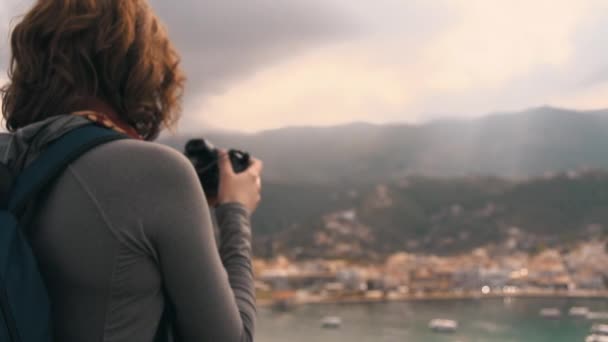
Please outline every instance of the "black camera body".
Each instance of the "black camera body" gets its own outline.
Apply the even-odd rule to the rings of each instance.
[[[192,139],[186,144],[184,153],[193,164],[198,175],[201,184],[207,197],[216,197],[218,193],[220,175],[218,162],[219,160],[219,153],[217,148],[208,141],[201,139]],[[250,155],[242,151],[231,149],[228,154],[232,167],[235,173],[241,173],[249,168],[251,161]]]

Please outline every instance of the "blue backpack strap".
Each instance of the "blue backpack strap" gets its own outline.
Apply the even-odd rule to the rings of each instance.
[[[1,202],[5,202],[0,210],[0,341],[23,342],[50,342],[52,338],[52,320],[47,290],[38,267],[38,263],[22,228],[28,228],[29,209],[35,207],[37,198],[53,180],[64,170],[66,166],[87,151],[100,144],[127,137],[117,132],[97,126],[87,125],[69,132],[50,144],[37,159],[24,169],[13,182],[11,172],[5,167],[0,167],[0,194],[3,198]]]
[[[64,170],[66,166],[94,147],[110,141],[129,138],[127,136],[116,131],[98,126],[93,124],[77,128],[69,132],[49,145],[36,160],[26,167],[17,177],[11,189],[8,204],[9,210],[17,217],[19,217],[30,201]]]
[[[8,205],[9,192],[10,192],[13,182],[13,175],[11,171],[7,165],[0,163],[0,210],[6,210]]]

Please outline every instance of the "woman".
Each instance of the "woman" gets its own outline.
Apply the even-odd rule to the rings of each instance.
[[[3,114],[9,134],[0,137],[0,156],[16,171],[31,162],[46,145],[72,129],[95,122],[128,134],[132,139],[112,142],[93,149],[70,166],[38,202],[30,232],[31,242],[51,297],[55,341],[67,342],[98,341],[129,342],[163,340],[169,327],[179,341],[252,341],[255,321],[254,290],[251,265],[250,216],[259,202],[261,162],[256,159],[245,173],[234,174],[224,151],[221,160],[221,180],[218,198],[206,199],[192,164],[178,152],[152,142],[163,128],[171,128],[177,122],[184,79],[178,57],[163,28],[145,0],[39,0],[14,28],[11,38],[12,59],[9,69],[9,83],[2,88]],[[215,240],[208,202],[213,204],[220,231],[219,251]]]

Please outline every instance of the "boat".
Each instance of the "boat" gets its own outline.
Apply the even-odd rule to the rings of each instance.
[[[597,335],[608,336],[608,324],[594,324],[591,329],[591,333]]]
[[[545,308],[540,311],[540,316],[546,318],[557,318],[561,317],[561,311],[557,308]]]
[[[434,319],[429,322],[429,328],[434,331],[436,332],[445,333],[451,333],[456,331],[459,325],[457,321],[446,319]]]
[[[334,328],[332,329],[339,328],[342,324],[342,320],[340,317],[334,316],[328,316],[323,318],[321,322],[323,328]]]
[[[592,320],[608,320],[608,312],[589,312],[587,315],[587,319]]]
[[[602,335],[593,334],[586,337],[585,342],[608,342],[608,336]]]
[[[587,307],[572,307],[571,309],[570,307],[569,314],[570,316],[581,317],[587,317],[589,310]]]
[[[594,324],[591,329],[591,335],[587,336],[587,337],[584,342],[608,342],[608,324]]]

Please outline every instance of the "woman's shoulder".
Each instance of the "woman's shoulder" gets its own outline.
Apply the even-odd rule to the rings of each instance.
[[[97,170],[102,169],[110,175],[122,176],[124,178],[129,178],[135,174],[139,178],[191,178],[196,176],[193,166],[186,156],[177,150],[168,146],[153,142],[142,141],[131,139],[125,139],[111,142],[101,145],[90,151],[78,160],[74,165],[80,167],[91,170]]]
[[[122,139],[102,145],[92,150],[90,154],[98,158],[120,158],[129,157],[144,161],[149,160],[181,163],[187,161],[187,158],[179,151],[171,147],[159,143],[132,139]]]

